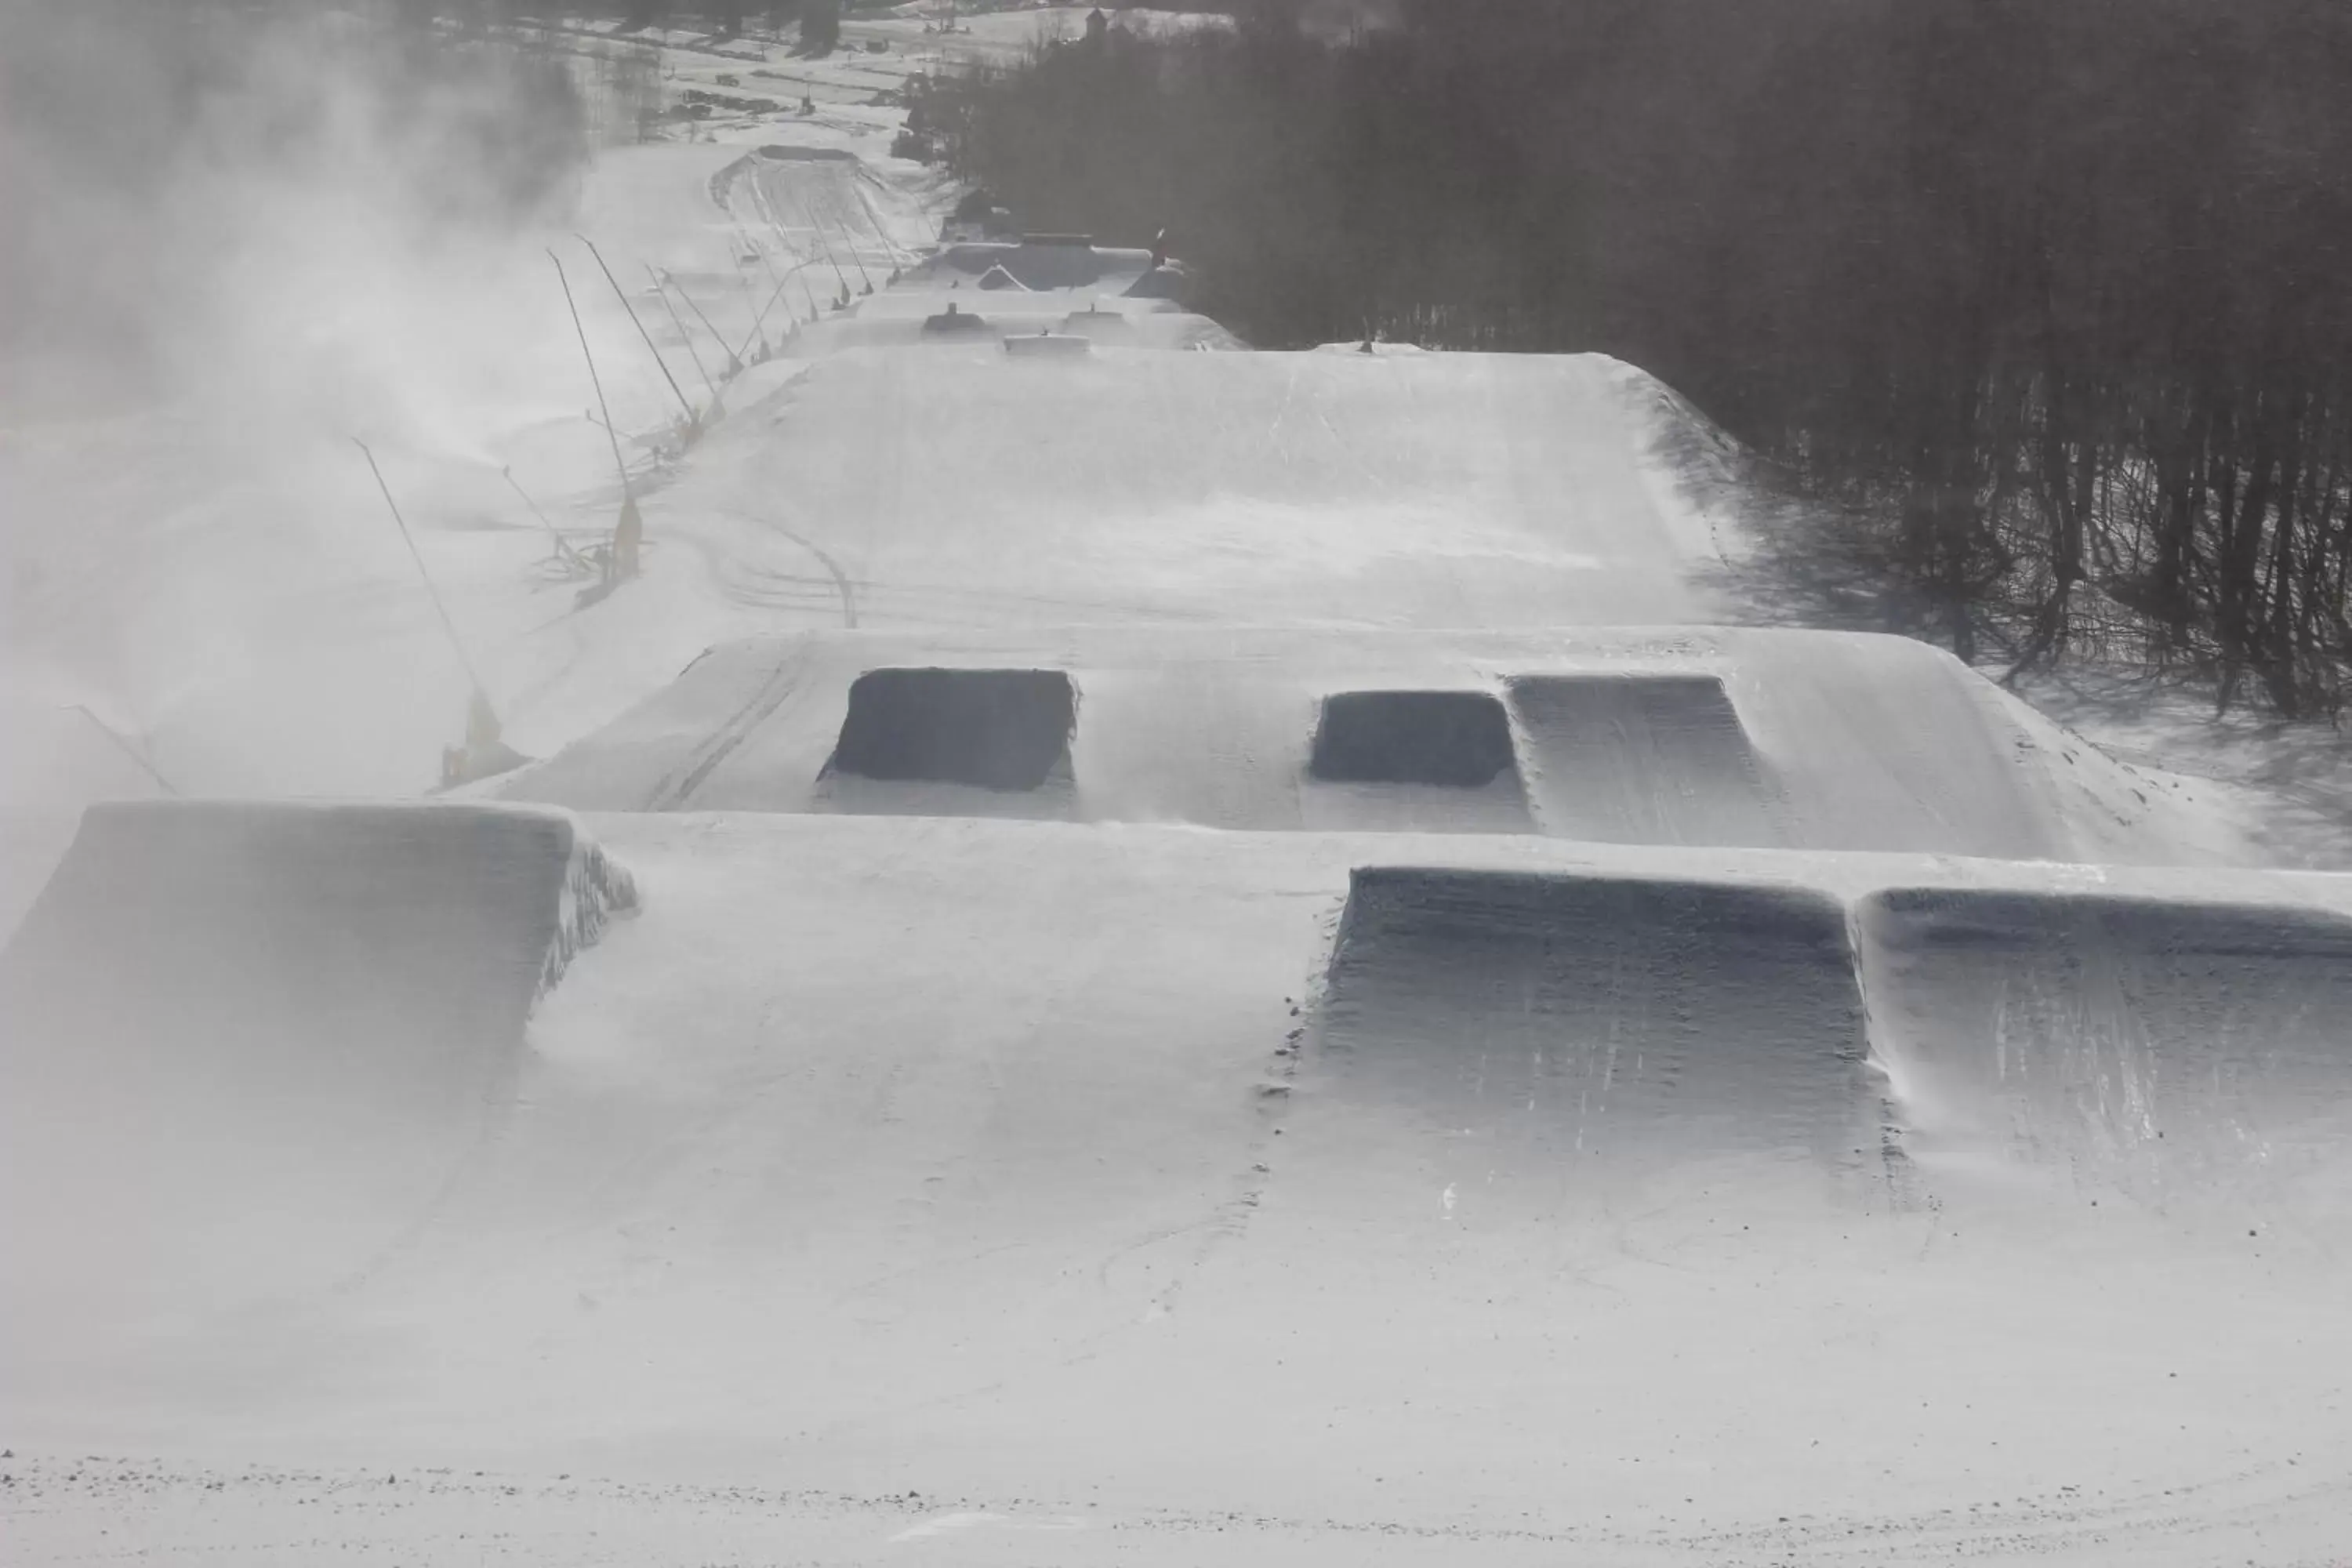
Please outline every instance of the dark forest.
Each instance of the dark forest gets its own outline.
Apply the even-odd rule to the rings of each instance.
[[[1042,50],[1022,67],[942,82],[922,108],[941,158],[1037,227],[1136,242],[1165,228],[1199,277],[1198,306],[1264,348],[1375,337],[1457,350],[1608,352],[1658,374],[1743,442],[1852,564],[1878,577],[1886,617],[1971,659],[2030,669],[2075,653],[2210,679],[2221,703],[2257,700],[2290,716],[2335,716],[2345,703],[2352,504],[2352,6],[2302,0],[1416,0],[1394,26],[1310,35],[1276,5],[1248,12],[1233,29]]]

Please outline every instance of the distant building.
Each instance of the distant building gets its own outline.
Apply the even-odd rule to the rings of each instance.
[[[1109,26],[1109,17],[1103,9],[1097,7],[1089,12],[1085,23],[1087,42],[1098,45],[1107,36]]]

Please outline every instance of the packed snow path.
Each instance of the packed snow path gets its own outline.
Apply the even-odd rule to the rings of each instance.
[[[853,1509],[913,1491],[970,1511],[1086,1518],[1151,1556],[1212,1517],[1269,1553],[1323,1527],[1397,1534],[1400,1563],[1516,1533],[1660,1563],[1955,1554],[2196,1563],[2213,1542],[2321,1542],[2347,1500],[2331,1421],[2352,1347],[2341,1306],[2345,1079],[2319,1041],[2342,1005],[2352,894],[2341,879],[2208,871],[2108,872],[2103,900],[2169,913],[2156,923],[2082,905],[2075,868],[1938,858],[1604,847],[1509,836],[1255,834],[956,819],[683,815],[592,819],[644,904],[571,967],[480,1103],[393,1125],[420,1196],[386,1190],[380,1169],[321,1161],[298,1190],[223,1194],[212,1234],[267,1246],[266,1215],[341,1217],[337,1251],[284,1248],[263,1268],[163,1271],[154,1248],[91,1247],[66,1217],[138,1199],[118,1163],[84,1157],[62,1190],[12,1164],[9,1191],[52,1222],[10,1221],[43,1266],[12,1274],[7,1398],[22,1442],[171,1457],[771,1488],[769,1552],[816,1551]],[[265,1058],[222,1065],[244,1109],[208,1113],[205,1132],[262,1152],[320,1127]],[[250,997],[267,948],[215,972]],[[398,1079],[398,1060],[362,1053],[350,1081]],[[1990,1043],[2013,1064],[2009,1086],[1968,1065]],[[296,1038],[302,1020],[255,1002],[254,1022]],[[107,1079],[133,1087],[156,1075],[118,1053]],[[217,894],[201,912],[231,926],[253,914]]]
[[[1714,542],[1683,512],[1660,506],[1613,361],[1528,356],[1190,353],[1104,348],[1076,363],[1023,362],[992,341],[971,345],[847,352],[821,361],[778,398],[717,437],[686,479],[647,513],[649,527],[715,513],[769,519],[818,543],[860,584],[864,623],[939,626],[1168,620],[1228,624],[1462,626],[1683,624],[1720,619],[1725,606],[1707,589]]]

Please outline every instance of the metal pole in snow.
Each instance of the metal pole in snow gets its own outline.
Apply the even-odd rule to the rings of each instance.
[[[655,282],[657,293],[687,347],[691,360],[712,398],[714,409],[719,404],[719,393],[692,342],[691,338],[662,283],[660,276],[648,264],[645,264],[650,280]]]
[[[851,188],[863,208],[875,233],[881,240],[891,256],[894,268],[900,265],[901,258],[908,254],[888,233],[861,186],[853,182]]]
[[[764,315],[746,273],[739,266],[738,276],[753,318],[753,326],[740,350],[730,351],[740,363],[755,338],[761,342],[762,360],[767,354],[766,342],[761,327]]]
[[[743,348],[748,349],[752,338],[760,332],[767,316],[780,298],[793,276],[800,274],[807,266],[814,265],[813,261],[797,264],[780,278],[766,303],[760,308],[754,320],[752,332],[747,333]],[[792,313],[788,306],[787,314],[790,320]],[[737,352],[740,360],[741,351]],[[807,289],[803,281],[804,293]]]
[[[612,422],[609,409],[576,307],[559,258],[550,248],[548,252],[556,268],[586,361],[603,416],[603,425],[610,439],[625,508],[632,500],[626,467],[621,452],[617,433]]]
[[[674,275],[664,271],[660,276],[686,304],[722,349],[727,350],[726,340],[684,288],[677,283]],[[730,374],[740,369],[740,357],[729,350],[730,362]]]
[[[801,204],[804,216],[809,219],[811,232],[817,243],[820,253],[835,273],[837,281],[845,297],[848,292],[845,275],[839,267],[822,226],[804,196]]]
[[[761,199],[765,220],[778,239],[781,247],[789,255],[800,255],[776,215],[772,205],[762,192]],[[816,258],[803,258],[783,274],[784,280],[797,274],[802,277],[803,294],[812,310],[812,324],[822,318],[822,310],[805,279],[805,268],[813,264]],[[845,278],[841,284],[846,293]],[[820,247],[822,251],[822,238],[820,235]]]
[[[736,219],[734,226],[738,234],[753,250],[772,281],[781,281],[774,261],[769,255],[764,246],[757,242],[744,224]],[[771,214],[765,218],[772,229],[777,227]],[[747,279],[745,285],[748,293],[750,287]],[[761,204],[764,209],[764,197],[761,197]]]
[[[736,353],[739,359],[747,352],[755,337],[761,340],[764,349],[763,324],[767,315],[786,287],[790,278],[779,279],[766,304],[760,306],[755,312],[751,331],[747,334],[742,345]],[[791,313],[788,307],[788,318]]]
[[[853,262],[860,272],[866,293],[870,295],[873,291],[872,280],[864,265],[862,258],[855,243],[854,237],[844,224],[842,227],[845,250],[851,255]],[[812,209],[813,220],[814,216]]]
[[[487,711],[490,709],[482,683],[396,504],[370,447],[355,437],[352,443],[362,452],[450,642],[472,686],[474,697]]]
[[[176,797],[182,794],[156,767],[141,748],[133,745],[131,741],[100,720],[88,706],[72,703],[71,710],[81,714],[145,773],[167,794]]]
[[[510,467],[501,468],[501,475],[547,530],[559,555],[570,560],[578,561],[578,554],[532,499],[512,477]]]
[[[626,297],[593,244],[583,236],[574,235],[589,250],[606,277],[619,302],[642,338],[673,393],[677,398],[690,425],[697,420],[691,405],[677,383],[643,323],[628,302]]]

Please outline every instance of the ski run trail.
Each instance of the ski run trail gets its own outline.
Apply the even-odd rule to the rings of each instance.
[[[904,110],[876,100],[950,43],[913,20],[853,23],[829,59],[672,36],[667,83],[785,102],[597,158],[557,249],[604,374],[607,433],[538,239],[429,300],[342,258],[333,281],[373,302],[331,370],[223,388],[223,404],[18,421],[0,441],[12,522],[0,868],[0,1141],[8,1263],[0,1293],[0,1500],[11,1563],[751,1564],[2318,1564],[2352,1561],[2352,884],[2326,834],[2285,835],[2244,779],[2159,769],[2160,746],[2105,749],[1925,643],[1767,622],[1748,592],[1756,517],[1696,416],[1637,368],[1599,357],[1246,350],[1139,249],[941,238],[958,190],[887,151]],[[477,675],[523,766],[436,793]],[[571,558],[610,532],[625,483],[644,519],[643,574],[600,597]],[[346,437],[369,440],[467,654],[461,665]],[[971,18],[962,54],[1006,59],[1076,11]],[[570,229],[596,242],[655,357]]]

